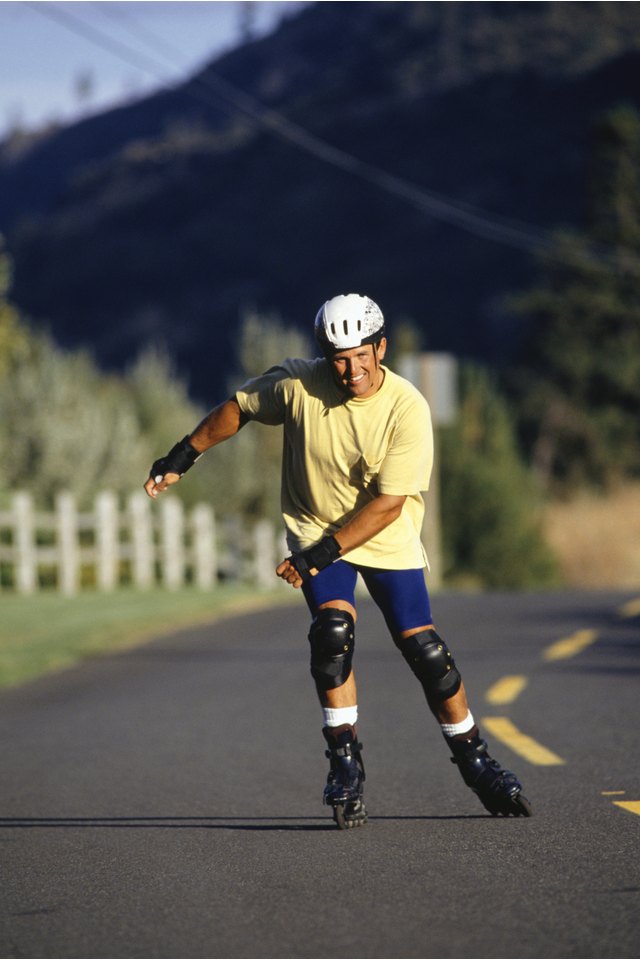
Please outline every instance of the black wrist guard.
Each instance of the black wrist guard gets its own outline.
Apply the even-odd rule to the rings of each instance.
[[[186,436],[172,448],[166,456],[155,461],[152,466],[150,472],[150,476],[157,482],[159,482],[158,477],[162,478],[166,473],[173,473],[177,474],[181,477],[189,470],[201,455],[189,442],[188,436]]]
[[[330,535],[325,537],[317,544],[307,550],[292,556],[290,560],[304,581],[311,579],[310,570],[314,568],[319,571],[325,568],[340,557],[340,547],[334,536]]]

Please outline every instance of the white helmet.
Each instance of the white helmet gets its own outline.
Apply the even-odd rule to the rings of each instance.
[[[385,334],[384,316],[377,304],[368,297],[357,294],[338,295],[326,302],[318,312],[315,321],[315,337],[324,352],[330,354],[336,351],[352,348],[371,343],[377,343]]]

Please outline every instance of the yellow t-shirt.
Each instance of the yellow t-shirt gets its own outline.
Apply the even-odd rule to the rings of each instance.
[[[424,507],[421,491],[428,489],[433,457],[433,439],[430,412],[426,400],[414,386],[384,366],[385,378],[379,390],[368,398],[346,398],[335,382],[326,359],[290,359],[245,384],[235,394],[243,414],[265,424],[284,424],[282,483],[282,508],[289,548],[294,552],[308,548],[326,535],[334,533],[378,493],[407,496],[400,516],[372,539],[347,554],[346,559],[356,564],[383,569],[423,568],[427,560],[420,538]]]

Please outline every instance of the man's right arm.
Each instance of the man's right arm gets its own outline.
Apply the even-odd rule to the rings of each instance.
[[[237,400],[233,397],[213,409],[201,422],[192,433],[189,439],[190,443],[199,454],[203,453],[211,447],[234,436],[249,419],[241,410]]]
[[[213,409],[190,434],[177,444],[167,456],[155,462],[151,468],[150,475],[144,486],[145,492],[154,499],[171,485],[177,482],[180,478],[207,449],[235,435],[248,420],[241,410],[237,400],[233,397]]]

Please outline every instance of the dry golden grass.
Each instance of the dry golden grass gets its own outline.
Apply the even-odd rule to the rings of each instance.
[[[640,589],[640,484],[627,484],[604,496],[585,492],[577,495],[570,501],[549,504],[545,512],[545,530],[548,541],[557,556],[564,582],[570,586],[595,588]]]

